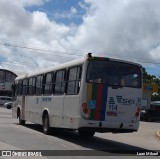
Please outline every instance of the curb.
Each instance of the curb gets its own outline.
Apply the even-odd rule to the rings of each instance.
[[[157,135],[160,139],[160,130],[157,131]]]

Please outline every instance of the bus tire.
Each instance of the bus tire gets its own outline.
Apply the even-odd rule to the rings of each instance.
[[[25,119],[24,121],[21,117],[21,112],[19,115],[19,125],[25,125]]]
[[[147,119],[148,122],[152,122],[152,117],[149,116]]]
[[[9,105],[8,104],[7,109],[11,109],[12,107],[13,106]]]
[[[89,138],[94,136],[95,132],[96,131],[90,131],[82,130],[78,130],[79,135],[84,138]]]
[[[47,135],[50,133],[49,120],[48,114],[45,114],[43,118],[43,133]]]

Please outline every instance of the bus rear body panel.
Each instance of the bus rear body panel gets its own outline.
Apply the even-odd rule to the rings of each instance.
[[[87,96],[86,94],[87,99],[85,103],[81,105],[82,109],[82,118],[81,122],[80,127],[85,127],[84,125],[87,127],[94,128],[101,128],[99,129],[108,128],[107,132],[110,129],[120,129],[118,128],[125,129],[130,129],[137,130],[139,126],[139,114],[137,117],[136,114],[139,110],[141,103],[141,93],[140,89],[130,88],[116,88],[108,87],[107,85],[97,84],[87,84]]]
[[[135,64],[107,59],[92,58],[88,63],[88,67],[86,73],[86,97],[83,98],[81,105],[81,120],[79,124],[79,128],[86,128],[95,129],[95,131],[109,131],[113,132],[114,130],[119,131],[137,131],[139,126],[140,114],[141,101],[142,95],[142,89],[141,91],[142,84],[141,67]]]

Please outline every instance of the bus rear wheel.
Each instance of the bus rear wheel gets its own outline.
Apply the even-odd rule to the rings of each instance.
[[[11,109],[13,107],[11,105],[7,105],[7,109]]]
[[[147,119],[148,122],[152,122],[152,117],[149,116]]]
[[[78,132],[81,137],[88,138],[93,137],[95,133],[95,131],[91,131],[87,130],[89,131],[85,130],[78,130]]]
[[[19,124],[21,125],[25,125],[25,120],[22,119],[22,116],[20,112],[19,117]]]
[[[45,114],[43,118],[43,133],[47,135],[50,133],[49,120],[48,114]]]

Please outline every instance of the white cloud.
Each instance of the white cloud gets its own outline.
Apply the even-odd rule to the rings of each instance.
[[[83,22],[80,26],[74,25],[68,26],[64,24],[59,24],[55,21],[48,18],[46,13],[38,11],[30,12],[25,9],[26,6],[38,5],[42,5],[47,1],[41,0],[30,0],[32,1],[24,0],[21,1],[17,0],[13,1],[9,0],[0,0],[0,28],[1,32],[0,37],[0,43],[7,42],[30,48],[37,48],[37,50],[17,48],[0,45],[0,57],[3,57],[7,62],[12,60],[15,61],[24,62],[22,69],[27,68],[24,70],[30,70],[30,67],[38,68],[46,65],[57,64],[57,62],[61,62],[68,61],[81,55],[83,55],[88,52],[92,52],[97,55],[103,55],[111,57],[122,58],[137,61],[156,61],[160,60],[160,49],[156,45],[160,43],[160,18],[159,20],[160,12],[160,0],[154,0],[150,1],[142,0],[91,0],[85,0],[85,3],[79,3],[82,7],[86,9],[86,13],[83,17]],[[76,15],[78,12],[74,6],[70,8],[69,16]],[[68,53],[75,54],[75,56],[68,56],[62,53]],[[1,66],[11,68],[11,64],[10,66],[1,63]],[[63,18],[67,18],[68,14],[66,14]],[[39,49],[50,51],[40,51]],[[62,14],[58,16],[64,15]]]
[[[150,51],[150,56],[151,54],[153,61],[154,59],[156,63],[156,61],[159,62],[160,56],[160,45],[158,45],[158,46],[154,48],[151,50]]]
[[[38,6],[42,5],[49,0],[13,0],[15,1],[13,2],[26,7],[27,6],[34,6],[34,5]],[[7,0],[10,1],[11,3],[11,0]]]
[[[73,15],[77,13],[77,9],[76,8],[72,6],[70,10],[71,14],[73,14]]]
[[[86,2],[90,3],[91,7],[87,14],[84,18],[84,23],[79,28],[77,34],[73,37],[69,38],[75,48],[79,47],[80,48],[85,48],[94,52],[99,53],[104,53],[105,55],[109,54],[114,55],[121,57],[122,56],[138,58],[147,58],[147,59],[151,58],[149,50],[150,51],[153,45],[159,41],[160,31],[160,18],[159,20],[160,12],[160,1],[156,0],[152,1],[140,0],[136,0],[132,1],[126,0],[118,1],[120,0],[102,0],[98,1],[94,0],[86,0]]]
[[[65,11],[60,11],[62,10],[58,11],[56,11],[58,12],[50,15],[53,17],[55,18],[53,19],[69,19],[77,17],[77,18],[81,15],[78,14],[77,16],[77,9],[76,8],[72,6],[70,9],[71,10]]]
[[[4,6],[0,10],[0,31],[1,29],[0,40],[1,43],[0,48],[0,57],[4,59],[3,63],[0,59],[1,67],[11,69],[23,69],[24,71],[31,70],[31,68],[38,68],[43,66],[49,64],[51,65],[51,60],[53,65],[56,64],[59,59],[55,58],[53,52],[41,51],[39,50],[51,50],[55,51],[54,47],[64,51],[64,48],[60,44],[60,40],[65,39],[66,33],[67,35],[71,28],[62,24],[61,25],[49,20],[46,14],[42,12],[36,11],[32,13],[25,10],[25,8],[20,5],[16,3],[9,3],[6,1],[0,1],[0,6]],[[12,46],[1,45],[5,43],[13,44]],[[58,53],[58,58],[61,57]],[[24,49],[28,47],[30,49]],[[16,63],[19,61],[20,64]],[[37,3],[41,1],[37,1],[36,5]],[[23,67],[18,67],[21,65]],[[31,0],[30,3],[31,5]],[[14,46],[18,47],[13,47]]]

